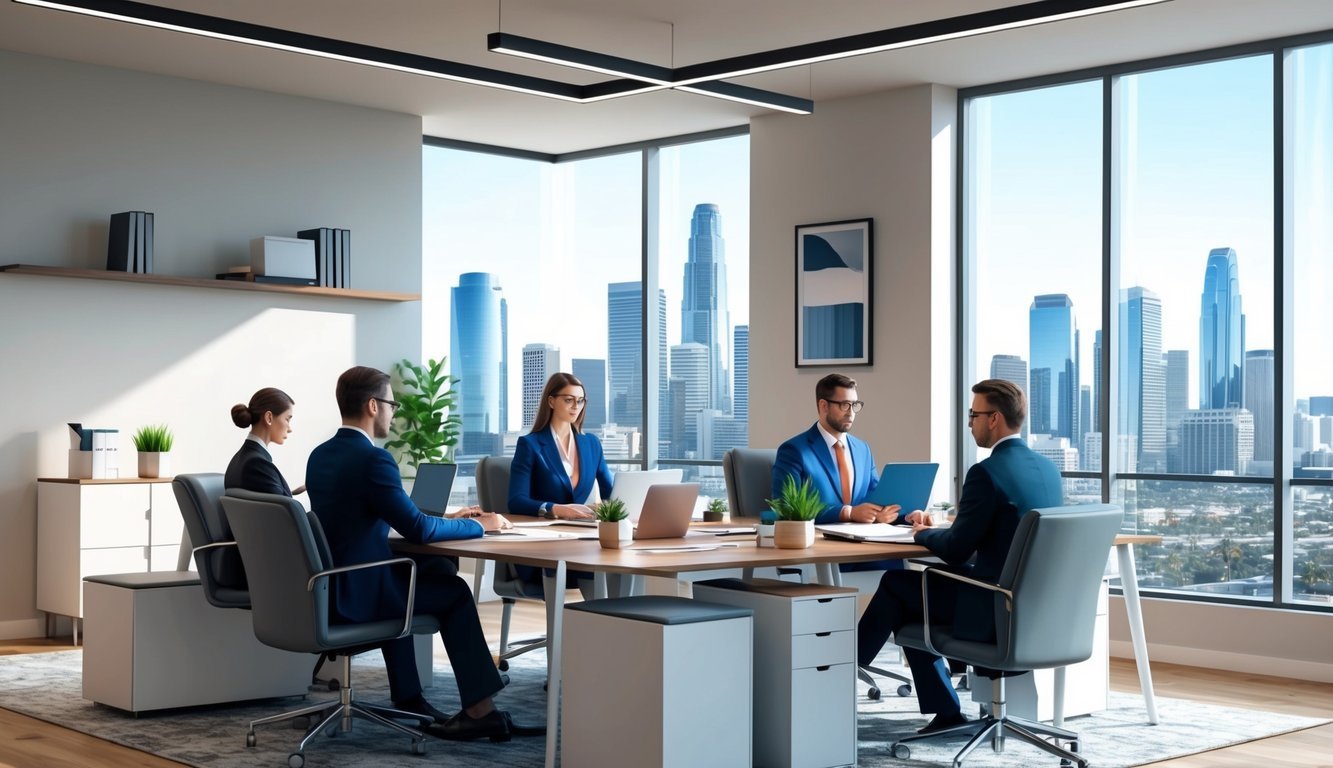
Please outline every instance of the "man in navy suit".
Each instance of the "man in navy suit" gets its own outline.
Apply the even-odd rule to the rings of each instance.
[[[414,544],[480,537],[485,531],[509,526],[499,515],[482,515],[466,519],[446,519],[424,515],[404,492],[398,467],[389,452],[372,443],[372,438],[386,438],[397,404],[393,399],[389,376],[374,368],[354,367],[341,374],[335,391],[344,426],[333,437],[313,450],[308,462],[307,485],[313,509],[325,531],[335,567],[394,558],[387,541],[390,527]],[[419,568],[414,611],[436,616],[441,624],[440,634],[454,670],[463,710],[429,730],[444,738],[465,740],[485,737],[497,742],[510,739],[509,716],[494,707],[491,697],[504,686],[491,658],[470,590],[456,574]],[[351,623],[401,617],[406,609],[407,573],[401,566],[357,570],[339,575],[333,585],[332,606],[337,618]],[[422,699],[411,635],[386,644],[384,653],[393,701],[401,708],[444,718]]]
[[[877,485],[878,479],[872,453],[868,445],[850,434],[851,426],[864,403],[858,399],[855,380],[835,372],[826,376],[817,383],[815,390],[818,419],[810,429],[784,442],[778,449],[772,472],[772,498],[780,496],[785,479],[791,476],[798,485],[807,479],[826,505],[816,519],[816,523],[855,522],[859,523],[894,522],[900,508],[896,505],[885,507],[865,502],[865,498]]]
[[[1006,380],[990,379],[975,384],[968,422],[977,446],[992,449],[989,457],[968,469],[953,525],[944,529],[933,529],[928,513],[916,509],[905,517],[913,526],[915,540],[960,573],[993,584],[1001,574],[1020,516],[1033,509],[1062,505],[1063,495],[1061,476],[1053,463],[1029,449],[1019,435],[1028,407],[1020,387]],[[921,571],[887,571],[858,625],[858,663],[870,665],[893,631],[906,624],[923,621]],[[994,613],[991,593],[942,579],[931,581],[931,623],[951,624],[959,637],[985,643],[994,640]],[[919,733],[929,733],[966,724],[945,660],[921,650],[905,649],[922,713],[935,716]]]

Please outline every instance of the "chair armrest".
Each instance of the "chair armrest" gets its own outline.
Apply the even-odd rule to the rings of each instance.
[[[933,645],[930,639],[930,630],[931,624],[929,616],[930,607],[928,582],[931,575],[936,575],[979,588],[991,592],[999,593],[1005,596],[1007,605],[1012,606],[1013,592],[993,584],[949,571],[937,566],[933,566],[924,569],[922,579],[923,621],[923,640],[928,650],[937,655],[942,655]]]
[[[313,591],[316,582],[322,578],[333,575],[375,567],[407,564],[409,568],[409,581],[404,626],[398,637],[403,637],[410,633],[412,624],[416,579],[416,562],[410,558],[404,557],[385,560],[354,564],[320,571],[311,576],[307,584],[307,591]]]
[[[238,542],[232,541],[223,541],[221,542],[216,542],[195,547],[191,551],[191,555],[192,559],[197,553],[207,550],[226,547],[236,547]]]

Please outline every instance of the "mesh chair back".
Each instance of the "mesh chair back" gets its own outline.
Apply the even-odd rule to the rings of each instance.
[[[723,459],[724,474],[731,520],[757,520],[768,507],[767,500],[771,496],[773,466],[776,458],[777,449],[733,448],[725,453]]]
[[[193,548],[233,540],[232,531],[219,503],[224,491],[224,475],[217,473],[178,474],[171,483]],[[207,600],[214,606],[228,608],[250,608],[250,602],[245,574],[238,550],[233,547],[222,547],[195,553],[195,562]]]
[[[1014,592],[1013,610],[1007,610],[1003,596],[996,597],[997,636],[1001,654],[1009,661],[1003,668],[1021,670],[1061,666],[1082,661],[1091,655],[1099,590],[1107,558],[1124,515],[1120,508],[1112,505],[1079,505],[1034,510],[1022,516],[998,584]]]
[[[478,462],[476,470],[476,479],[479,504],[484,511],[500,514],[508,514],[509,479],[512,457],[485,457]]]
[[[236,538],[250,583],[254,631],[257,638],[266,645],[297,652],[320,652],[337,646],[329,640],[329,576],[318,578],[310,590],[307,585],[316,573],[332,566],[325,558],[328,549],[320,530],[312,528],[308,514],[299,502],[289,497],[233,489],[220,501]]]

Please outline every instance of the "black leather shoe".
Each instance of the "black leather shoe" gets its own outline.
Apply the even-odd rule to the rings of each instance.
[[[970,720],[960,712],[936,714],[928,724],[916,732],[923,735],[933,733],[968,724]]]
[[[425,729],[428,733],[446,740],[468,741],[486,737],[493,742],[506,742],[512,738],[506,713],[499,710],[494,710],[481,718],[472,718],[460,711],[441,725],[429,726]]]
[[[415,699],[403,703],[395,702],[391,706],[395,709],[418,715],[427,718],[435,723],[442,724],[450,719],[450,715],[435,708],[422,696],[418,695]]]
[[[514,722],[511,715],[507,712],[502,712],[512,735],[521,737],[526,736],[546,736],[547,729],[545,725],[523,725]]]

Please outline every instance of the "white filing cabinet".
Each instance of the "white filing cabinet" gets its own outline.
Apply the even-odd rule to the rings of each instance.
[[[39,479],[38,486],[36,607],[44,612],[80,619],[84,616],[82,579],[88,575],[175,570],[184,522],[172,491],[171,478],[148,478],[99,480],[79,479]]]
[[[760,579],[746,582],[734,578],[694,584],[695,599],[750,608],[754,611],[754,765],[758,768],[820,768],[855,765],[857,753],[855,696],[856,666],[855,661],[856,589]]]

